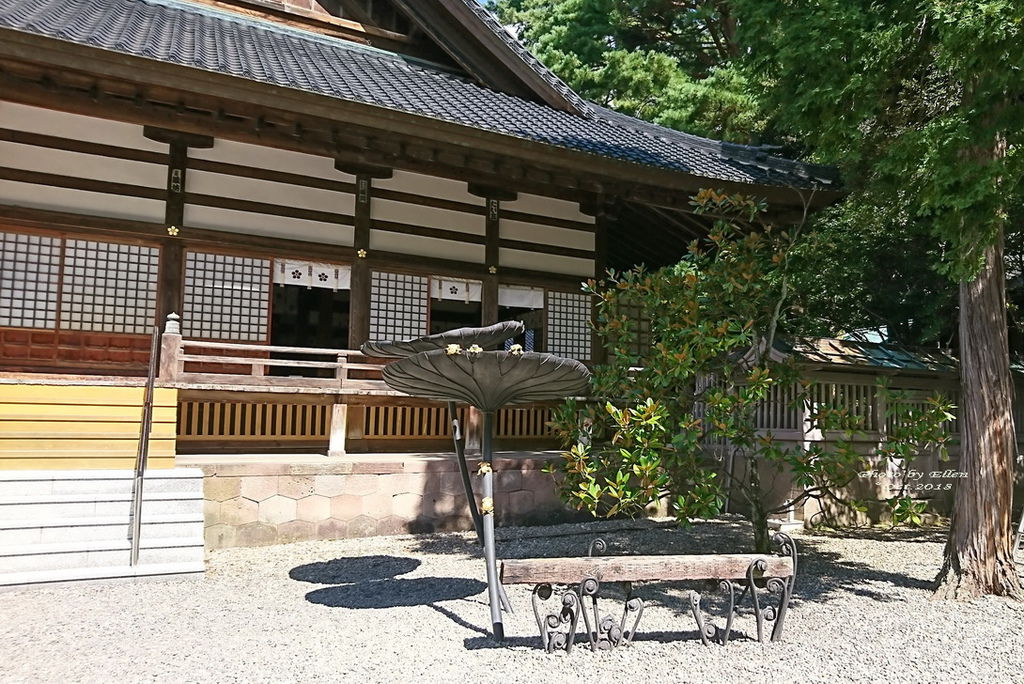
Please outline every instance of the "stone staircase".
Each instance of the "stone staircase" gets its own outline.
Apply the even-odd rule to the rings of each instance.
[[[130,470],[0,471],[0,587],[68,581],[202,574],[204,567],[203,475],[199,468],[151,469],[145,477],[139,559],[137,566],[130,566],[131,504],[134,473]]]

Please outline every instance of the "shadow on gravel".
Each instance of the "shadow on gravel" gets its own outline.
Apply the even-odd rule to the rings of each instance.
[[[384,555],[340,558],[297,566],[289,571],[289,577],[295,581],[336,585],[313,590],[304,596],[308,602],[329,607],[357,609],[382,609],[421,606],[428,606],[465,628],[486,635],[486,629],[467,622],[451,611],[435,604],[442,602],[468,599],[484,591],[486,584],[476,579],[435,577],[403,578],[395,577],[415,570],[422,564],[418,558]]]
[[[304,598],[311,603],[332,607],[359,609],[381,609],[401,607],[426,606],[436,607],[436,603],[464,599],[481,593],[487,586],[478,580],[458,578],[424,577],[412,579],[388,579],[362,582],[318,589],[308,593]]]
[[[874,528],[863,528],[833,529],[829,528],[815,529],[812,534],[816,537],[828,538],[882,541],[945,543],[949,534],[949,526],[933,526],[924,528],[913,529],[905,528],[896,529]]]
[[[289,573],[289,577],[294,580],[319,584],[341,584],[390,578],[411,572],[421,566],[421,561],[415,558],[380,555],[338,558],[329,561],[312,563],[295,567]]]

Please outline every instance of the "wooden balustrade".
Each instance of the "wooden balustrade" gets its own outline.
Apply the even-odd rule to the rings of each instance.
[[[167,328],[162,338],[160,372],[159,379],[162,385],[187,389],[306,392],[341,394],[369,394],[398,395],[386,388],[380,377],[382,364],[352,361],[362,357],[360,352],[352,350],[250,344],[183,339],[175,319],[169,317]],[[297,375],[267,375],[270,367],[300,370],[331,371],[331,377],[308,377]],[[334,357],[333,362],[314,358],[271,358],[275,354],[284,354],[294,357]]]

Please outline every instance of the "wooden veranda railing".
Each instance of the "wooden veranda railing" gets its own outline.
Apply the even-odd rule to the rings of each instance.
[[[415,401],[389,389],[381,378],[382,365],[353,350],[275,346],[182,339],[177,315],[170,315],[162,338],[159,383],[180,390],[177,431],[178,441],[207,444],[240,443],[286,444],[328,442],[331,454],[343,454],[347,440],[365,440],[376,443],[451,440],[451,424],[444,404]],[[496,438],[504,440],[550,440],[551,407],[528,406],[502,409],[495,417]],[[465,426],[479,423],[468,416],[471,409],[459,408],[460,423]],[[478,436],[467,430],[467,442],[471,449]],[[273,374],[277,368],[295,375]],[[312,378],[298,373],[320,375]],[[292,358],[272,358],[283,354]]]

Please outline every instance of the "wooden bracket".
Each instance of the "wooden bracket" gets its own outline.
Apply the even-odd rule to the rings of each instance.
[[[468,183],[468,192],[473,195],[482,198],[503,201],[515,201],[518,197],[518,192],[479,183],[471,183]]]
[[[210,136],[201,135],[151,126],[144,126],[144,136],[149,139],[168,144],[179,143],[183,144],[187,147],[201,149],[208,149],[213,147],[214,143],[214,138]]]
[[[360,175],[375,179],[387,179],[393,177],[393,169],[391,168],[362,163],[341,159],[335,159],[335,166],[336,170],[352,175],[359,176]]]

